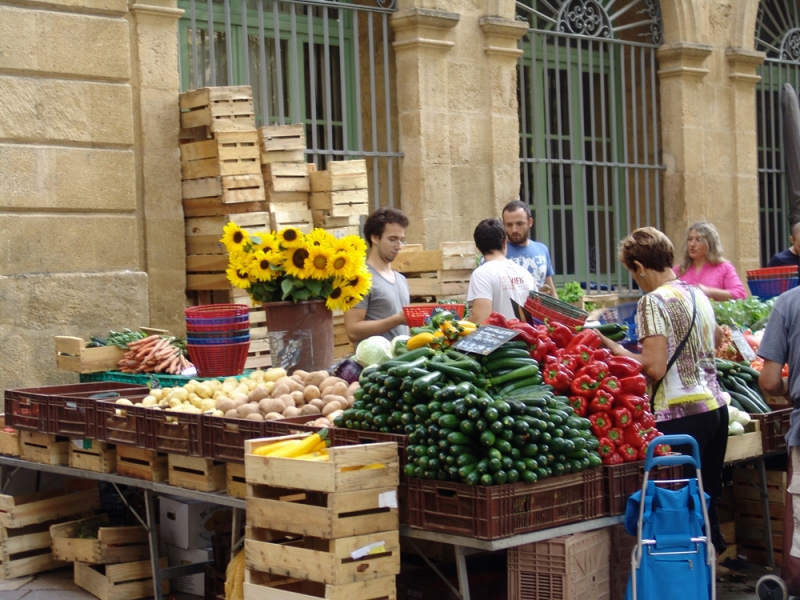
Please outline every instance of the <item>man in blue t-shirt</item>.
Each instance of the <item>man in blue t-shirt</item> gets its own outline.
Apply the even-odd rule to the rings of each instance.
[[[774,255],[767,265],[769,267],[792,266],[800,267],[800,221],[791,227],[790,241],[791,245],[789,248]]]
[[[556,288],[552,278],[554,273],[548,249],[544,244],[530,239],[530,231],[533,224],[533,220],[529,206],[518,200],[507,203],[502,212],[502,218],[508,238],[506,257],[525,268],[533,275],[538,291],[549,294],[557,298]]]

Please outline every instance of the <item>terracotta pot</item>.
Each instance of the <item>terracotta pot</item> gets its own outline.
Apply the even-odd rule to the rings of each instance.
[[[324,300],[313,300],[296,303],[292,301],[264,303],[267,328],[273,367],[282,367],[290,373],[297,369],[312,371],[327,369],[333,364],[334,333],[332,312],[326,308]]]

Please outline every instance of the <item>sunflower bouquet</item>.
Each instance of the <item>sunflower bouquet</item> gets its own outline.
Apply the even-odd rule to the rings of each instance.
[[[340,239],[317,227],[310,234],[303,234],[298,228],[288,227],[276,232],[251,233],[230,221],[224,228],[221,240],[229,254],[227,278],[235,286],[246,290],[255,302],[300,301],[324,299],[328,308],[346,311],[356,305],[371,289],[371,276],[366,266],[366,244],[360,236],[351,235]]]

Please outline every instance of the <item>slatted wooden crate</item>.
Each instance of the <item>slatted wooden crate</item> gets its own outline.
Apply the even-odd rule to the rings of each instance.
[[[68,336],[55,336],[56,362],[57,369],[80,373],[90,373],[107,371],[116,369],[118,361],[122,359],[124,351],[116,346],[92,347],[87,347],[91,342],[78,337]]]
[[[167,454],[136,447],[117,445],[116,450],[116,471],[119,475],[148,481],[161,482],[168,481],[168,458]]]
[[[307,165],[303,163],[276,163],[262,164],[261,169],[264,181],[266,200],[271,203],[308,201],[308,195],[310,191],[310,179]]]
[[[760,494],[758,473],[755,468],[734,469],[733,478],[733,507],[736,537],[737,552],[752,563],[766,565],[767,559],[762,501]],[[786,475],[785,471],[766,471],[767,479],[767,492],[769,503],[769,517],[773,548],[773,556],[776,566],[782,566],[783,556],[784,513],[785,509]]]
[[[14,496],[10,495],[0,495],[0,526],[7,528],[22,528],[31,525],[45,523],[69,517],[75,517],[99,508],[100,500],[98,488],[95,483],[90,488],[70,493],[67,489],[62,488],[45,492],[39,492]]]
[[[169,472],[168,477],[170,485],[201,491],[210,492],[226,489],[226,472],[225,463],[217,462],[206,458],[172,454],[168,454],[168,461]]]
[[[200,127],[207,127],[213,133],[255,130],[255,116],[251,86],[228,86],[203,88],[182,93],[179,100],[181,113],[180,126],[185,129]]]
[[[223,235],[223,229],[228,222],[233,221],[243,229],[251,233],[262,232],[270,229],[269,212],[255,212],[257,213],[225,214],[219,216],[190,218],[185,219],[186,247],[186,256],[209,254],[216,254],[227,255],[225,248],[219,241]],[[221,289],[220,288],[198,287],[193,289]]]
[[[54,558],[69,562],[78,562],[90,564],[113,564],[140,561],[148,559],[150,555],[148,532],[143,526],[115,527],[109,526],[108,516],[103,514],[78,520],[51,525],[49,531],[52,542],[52,550]],[[81,533],[87,528],[96,529],[96,538],[81,538]]]
[[[102,473],[113,473],[116,469],[116,446],[95,440],[83,439],[74,439],[69,448],[69,465],[72,467]]]
[[[215,177],[244,175],[261,173],[258,145],[258,137],[256,131],[244,131],[242,132],[231,132],[217,133],[213,139],[205,141],[188,143],[180,145],[182,178],[186,180]]]
[[[243,464],[233,463],[226,463],[226,490],[228,495],[234,497],[244,499],[247,495],[247,486],[245,478],[245,468]]]
[[[74,566],[74,583],[81,587],[102,600],[133,600],[152,597],[154,592],[152,572],[150,560],[99,566],[76,562]],[[169,580],[162,580],[162,594],[169,594]],[[164,557],[159,559],[159,565],[162,569],[168,567],[168,559]]]
[[[186,180],[182,181],[182,194],[185,217],[208,216],[214,216],[247,212],[256,212],[265,210],[265,196],[263,178],[260,172],[254,174],[234,175]]]
[[[728,438],[726,452],[724,459],[726,463],[762,455],[763,452],[762,436],[760,430],[760,422],[753,420],[746,427],[746,431],[743,435],[731,436]]]
[[[0,413],[0,454],[10,456],[20,456],[20,439],[19,432],[15,430],[6,432],[5,415]]]
[[[395,576],[391,576],[339,585],[328,585],[311,581],[307,581],[265,573],[252,569],[245,570],[244,595],[244,600],[397,600]]]
[[[61,436],[50,435],[36,432],[26,431],[20,431],[20,454],[21,458],[35,462],[53,465],[69,465],[69,447],[70,443],[69,438]]]
[[[12,528],[0,527],[0,563],[2,563],[2,579],[12,579],[35,574],[63,567],[69,564],[53,557],[51,549],[50,523],[41,523],[20,528]]]
[[[305,163],[305,151],[306,147],[305,128],[303,124],[294,124],[290,125],[266,126],[258,128],[260,155],[261,164],[280,163]]]
[[[439,250],[424,250],[418,245],[410,245],[403,249],[392,263],[393,268],[407,276],[410,296],[415,297],[431,297],[438,298],[466,294],[470,277],[476,266],[476,258],[477,250],[473,242],[442,242]]]
[[[275,205],[271,204],[270,221],[271,229],[276,231],[286,227],[295,227],[305,233],[310,233],[313,228],[313,218],[310,210],[288,211],[281,210],[277,211],[273,210]]]
[[[359,190],[368,188],[368,180],[366,164],[366,160],[353,160],[351,161],[330,161],[325,171],[318,171],[310,173],[312,192],[334,192],[348,190]]]
[[[328,226],[333,224],[332,218],[351,217],[358,218],[369,213],[369,191],[365,188],[360,189],[335,191],[311,192],[309,200],[309,205],[312,210],[322,212],[322,216]],[[351,218],[349,225],[354,224]],[[311,173],[312,177],[318,173]]]

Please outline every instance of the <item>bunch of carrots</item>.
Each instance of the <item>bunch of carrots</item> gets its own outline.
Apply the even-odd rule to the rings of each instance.
[[[127,343],[127,349],[123,357],[118,363],[120,371],[128,373],[139,373],[148,372],[178,374],[192,365],[184,356],[183,349],[177,343],[177,337],[152,335],[141,339]]]

